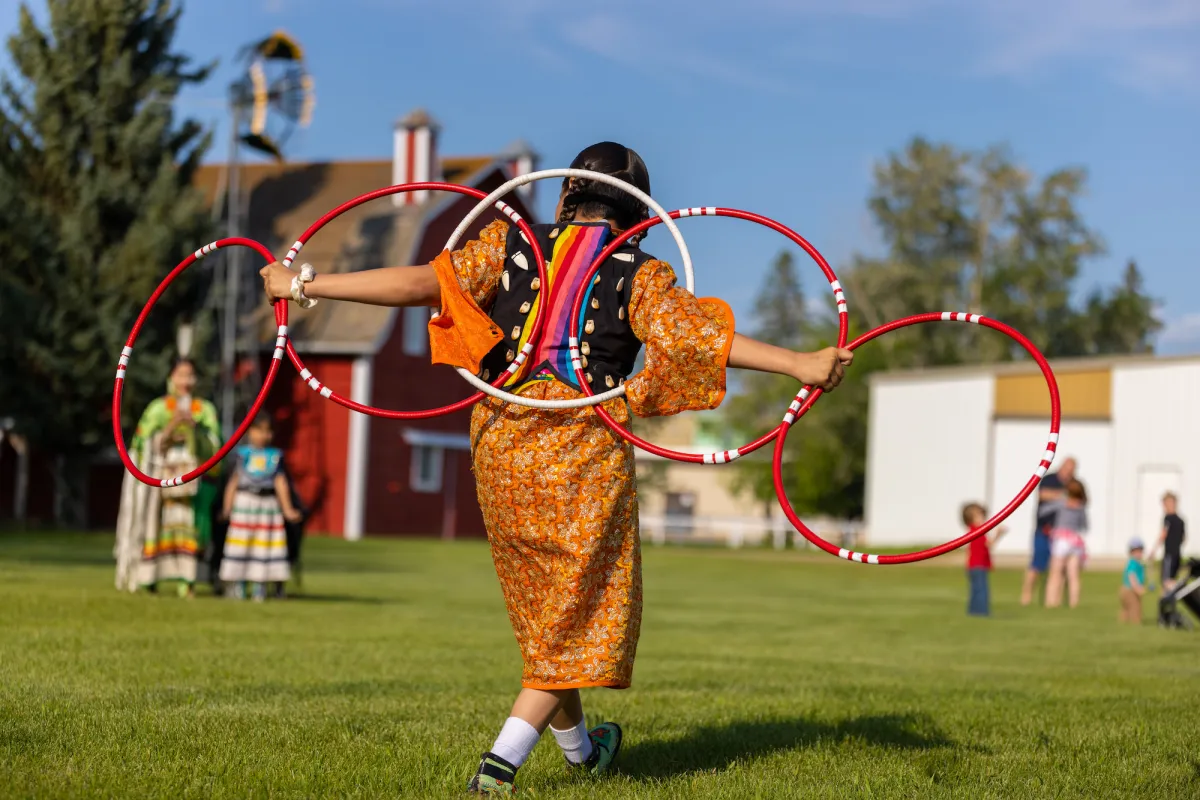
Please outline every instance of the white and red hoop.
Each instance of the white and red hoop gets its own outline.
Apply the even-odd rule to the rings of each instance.
[[[900,554],[879,555],[852,551],[837,546],[823,539],[803,523],[787,498],[782,475],[782,459],[787,436],[793,424],[807,412],[822,394],[822,390],[805,387],[792,403],[775,439],[773,472],[776,495],[785,514],[793,526],[810,542],[826,552],[852,562],[876,565],[903,564],[929,559],[950,552],[988,533],[1009,516],[1032,494],[1054,461],[1059,439],[1061,416],[1060,396],[1055,376],[1044,356],[1032,342],[1019,332],[1005,324],[980,315],[957,312],[942,312],[917,315],[890,322],[860,336],[846,347],[852,350],[892,331],[918,324],[938,322],[957,322],[975,324],[1006,334],[1029,353],[1040,369],[1047,383],[1051,408],[1051,416],[1047,444],[1033,473],[1015,498],[990,518],[979,528],[949,542],[923,550]]]
[[[470,407],[485,395],[479,392],[458,402],[438,408],[416,411],[406,411],[383,409],[356,402],[339,394],[323,383],[306,367],[289,338],[286,344],[286,353],[306,384],[320,395],[354,411],[381,418],[409,420],[430,418],[445,415]],[[445,191],[464,195],[482,200],[488,196],[482,191],[471,187],[439,182],[422,182],[391,186],[365,194],[346,202],[324,215],[301,235],[289,250],[282,264],[289,267],[305,244],[328,223],[342,214],[369,201],[388,196],[419,191]],[[537,240],[527,222],[508,204],[496,200],[488,203],[483,209],[494,207],[516,224],[533,250],[542,287],[548,285],[545,260]],[[546,318],[545,304],[538,304],[529,341],[503,373],[490,385],[472,375],[475,380],[487,387],[501,386],[520,369],[532,351]],[[446,249],[452,249],[455,242],[453,236]]]
[[[257,241],[240,237],[222,239],[204,246],[190,255],[169,273],[158,286],[138,316],[118,360],[113,395],[112,413],[114,441],[120,458],[128,471],[138,480],[150,486],[163,488],[185,484],[205,474],[215,466],[233,449],[249,427],[260,410],[278,373],[287,339],[288,310],[286,301],[280,299],[274,305],[277,328],[276,346],[265,380],[246,417],[235,432],[215,454],[203,464],[183,475],[162,478],[147,475],[134,464],[124,442],[121,409],[124,384],[129,363],[139,334],[151,310],[170,284],[197,261],[221,248],[238,246],[252,248],[269,264],[274,262],[274,257],[268,249]]]
[[[821,270],[830,285],[838,315],[838,347],[844,346],[848,337],[848,308],[842,287],[828,262],[814,246],[793,230],[769,218],[751,212],[719,207],[697,207],[669,212],[672,219],[703,216],[735,218],[756,223],[782,234],[806,252]],[[596,411],[610,428],[625,440],[646,451],[664,458],[688,463],[711,464],[725,464],[754,452],[775,439],[783,427],[782,423],[755,441],[735,449],[701,454],[685,453],[660,446],[639,437],[616,421],[603,406],[597,405]],[[585,379],[579,335],[579,325],[584,295],[599,267],[620,247],[631,238],[660,223],[659,218],[650,218],[629,229],[613,240],[596,258],[581,282],[581,289],[574,300],[570,317],[569,349],[576,376],[585,395],[592,396],[591,388]]]

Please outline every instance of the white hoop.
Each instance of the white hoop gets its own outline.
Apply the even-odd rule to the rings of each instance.
[[[477,219],[495,203],[504,213],[509,214],[498,200],[515,189],[535,181],[554,178],[576,178],[589,179],[615,187],[630,194],[653,210],[670,232],[680,251],[686,287],[690,294],[695,294],[693,266],[689,251],[683,236],[667,211],[647,194],[631,184],[607,174],[582,169],[549,169],[521,175],[505,183],[479,202],[455,230],[448,241],[445,249],[453,251],[459,240]]]
[[[508,181],[479,202],[455,230],[448,241],[445,249],[452,251],[466,231],[482,214],[495,204],[502,212],[511,217],[510,209],[497,201],[515,188],[540,180],[554,178],[578,178],[589,179],[621,189],[648,206],[664,223],[679,247],[687,291],[694,295],[694,275],[690,253],[680,231],[667,211],[647,194],[631,184],[604,173],[577,169],[551,169],[526,174]],[[600,404],[624,395],[626,386],[621,385],[605,393],[568,400],[542,400],[527,398],[495,388],[472,373],[460,367],[455,367],[456,371],[475,388],[493,397],[524,407],[553,410],[582,408]],[[533,343],[528,341],[508,370],[514,374],[533,351]]]

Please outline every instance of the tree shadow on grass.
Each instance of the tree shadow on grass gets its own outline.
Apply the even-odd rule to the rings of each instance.
[[[962,745],[949,738],[934,725],[931,719],[922,715],[877,715],[851,718],[831,723],[799,718],[791,720],[743,721],[694,729],[682,738],[631,743],[623,751],[619,763],[619,771],[634,778],[663,779],[693,772],[722,770],[741,760],[751,759],[793,749],[850,743],[917,752],[941,750],[984,750],[976,745]]]

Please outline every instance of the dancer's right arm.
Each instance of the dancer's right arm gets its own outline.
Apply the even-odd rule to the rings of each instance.
[[[440,292],[436,274],[431,265],[403,267],[390,267],[346,273],[319,274],[303,288],[305,295],[314,299],[343,300],[367,304],[393,307],[408,306],[440,306]],[[260,270],[268,300],[291,299],[291,283],[297,273],[276,262]]]

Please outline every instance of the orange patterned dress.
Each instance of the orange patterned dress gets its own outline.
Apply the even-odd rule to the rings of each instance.
[[[592,409],[542,411],[487,398],[475,406],[471,422],[473,468],[496,571],[524,663],[522,686],[539,689],[596,687],[625,688],[630,685],[641,620],[642,590],[638,511],[633,447],[611,432]],[[724,396],[726,366],[734,332],[733,314],[722,300],[698,299],[676,285],[676,275],[666,263],[646,261],[636,275],[626,318],[646,349],[645,368],[627,382],[627,399],[610,400],[605,407],[619,421],[627,425],[631,411],[642,417],[718,407]],[[459,285],[483,310],[491,307],[506,257],[507,223],[495,222],[451,257]],[[565,399],[580,396],[575,388],[557,380],[532,381],[519,391],[526,397]]]

